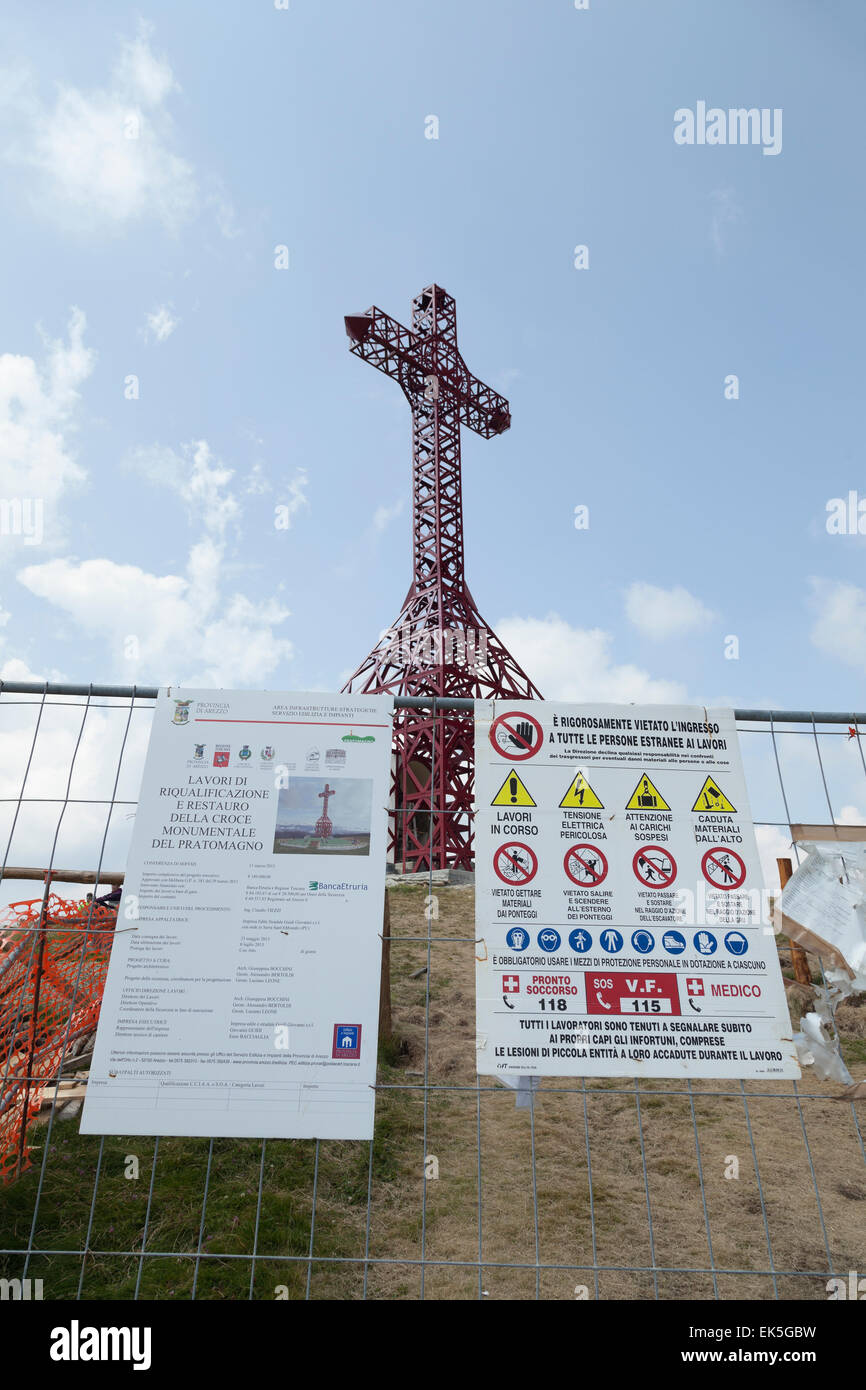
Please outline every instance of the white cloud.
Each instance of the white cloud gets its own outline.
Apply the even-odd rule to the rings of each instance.
[[[837,823],[843,825],[862,825],[866,824],[866,816],[856,805],[851,804],[843,806],[836,817]]]
[[[278,504],[278,508],[286,524],[282,529],[289,529],[293,518],[302,507],[308,507],[309,503],[305,493],[309,481],[307,471],[303,468],[299,468],[294,477],[284,487],[281,496],[288,495],[288,501],[282,501]]]
[[[247,494],[256,495],[262,495],[272,490],[271,484],[265,473],[263,464],[257,461],[251,469],[244,482],[244,490]]]
[[[275,598],[257,602],[240,593],[224,594],[221,582],[222,547],[208,537],[192,547],[184,575],[155,575],[135,566],[101,558],[79,562],[60,558],[19,571],[18,577],[28,590],[66,614],[84,635],[104,639],[115,674],[125,682],[148,680],[156,683],[232,687],[262,683],[293,651],[291,643],[275,631],[290,614]]]
[[[728,230],[743,219],[743,209],[737,194],[730,188],[721,188],[712,191],[710,195],[712,206],[710,234],[714,248],[719,255],[724,255],[726,250],[727,236]]]
[[[381,534],[391,522],[397,519],[402,513],[404,506],[404,499],[400,498],[393,506],[380,505],[374,513],[372,521],[373,531],[377,534]]]
[[[145,336],[158,343],[165,342],[177,326],[180,320],[174,315],[170,306],[166,305],[159,305],[151,312],[146,315]]]
[[[120,680],[211,686],[262,684],[281,662],[293,656],[292,644],[276,632],[290,613],[277,599],[252,600],[243,593],[225,591],[223,568],[229,533],[241,522],[240,501],[229,488],[234,472],[214,457],[206,441],[197,441],[176,451],[170,448],[143,449],[131,456],[131,463],[153,482],[171,487],[189,506],[191,519],[204,533],[190,550],[184,573],[157,575],[130,564],[121,564],[105,557],[86,560],[57,559],[20,570],[18,578],[31,592],[67,614],[83,634],[106,640],[110,662]]]
[[[49,508],[69,489],[83,482],[87,474],[76,460],[65,435],[73,428],[80,399],[78,388],[92,371],[95,354],[84,345],[85,316],[78,308],[71,309],[66,341],[45,339],[45,357],[41,366],[31,357],[7,353],[0,355],[0,496],[6,499],[29,499]],[[9,553],[14,537],[3,534],[0,550]]]
[[[687,701],[686,688],[678,682],[653,678],[645,671],[631,664],[616,665],[612,659],[612,635],[600,629],[574,628],[553,612],[543,619],[513,617],[501,620],[496,626],[498,636],[547,699],[625,703],[683,703]]]
[[[826,655],[861,670],[866,670],[866,591],[853,584],[822,579],[813,579],[810,607],[818,616],[810,634],[811,643]]]
[[[638,581],[630,585],[625,594],[625,611],[630,622],[645,636],[654,641],[682,635],[705,627],[714,619],[714,614],[697,598],[681,586],[665,589]]]
[[[166,445],[135,449],[129,454],[127,462],[151,482],[171,488],[188,504],[192,521],[201,521],[208,533],[222,538],[230,524],[238,523],[241,513],[240,504],[234,494],[226,490],[234,472],[216,459],[206,441],[200,440],[181,446],[179,452]]]
[[[6,128],[11,133],[5,155],[10,162],[35,171],[40,178],[32,198],[39,209],[83,230],[124,227],[138,218],[152,217],[173,231],[197,210],[198,190],[192,166],[174,151],[174,133],[165,105],[177,85],[167,60],[152,53],[147,27],[142,27],[136,40],[124,42],[107,86],[89,91],[61,84],[53,104],[43,104],[28,80],[0,80]]]

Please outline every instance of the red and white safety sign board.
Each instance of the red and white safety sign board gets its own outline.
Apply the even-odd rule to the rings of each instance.
[[[750,812],[733,710],[683,706],[627,706],[493,701],[476,704],[476,928],[477,1068],[480,1075],[716,1077],[797,1079],[799,1071]]]

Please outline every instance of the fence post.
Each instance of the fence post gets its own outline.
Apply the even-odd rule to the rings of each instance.
[[[789,942],[792,965],[797,982],[811,987],[811,974],[804,948],[798,943],[789,937]],[[793,872],[792,862],[790,858],[778,858],[777,863],[780,880],[780,884],[783,889],[792,876]]]
[[[52,871],[46,870],[44,876],[44,889],[39,921],[37,963],[31,1012],[29,1033],[30,1033],[18,1151],[15,1177],[19,1177],[23,1166],[28,1128],[30,1099],[33,1078],[38,1036],[38,1019],[42,980],[44,972],[48,901],[51,889]]]
[[[384,891],[384,900],[382,942],[381,975],[379,1010],[378,1037],[380,1043],[389,1039],[392,1034],[391,987],[390,964],[390,911],[389,894],[387,886]]]

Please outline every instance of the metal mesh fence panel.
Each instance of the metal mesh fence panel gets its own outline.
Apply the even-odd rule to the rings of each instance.
[[[0,1061],[0,1116],[30,1106],[27,1165],[17,1151],[0,1188],[0,1277],[41,1282],[43,1297],[77,1299],[626,1299],[827,1298],[827,1283],[859,1269],[866,1225],[866,1153],[858,1107],[807,1070],[801,1083],[580,1080],[516,1092],[474,1074],[474,933],[473,886],[431,870],[425,881],[388,887],[393,1035],[380,1041],[376,1130],[373,1142],[100,1138],[78,1135],[74,1073],[85,1066],[95,961],[106,940],[104,912],[94,901],[123,864],[155,691],[106,687],[5,685],[0,691],[2,879],[5,903],[29,901],[0,952],[0,1008],[8,1043]],[[737,711],[753,816],[766,852],[786,853],[792,823],[855,819],[851,788],[866,772],[861,733],[866,715]],[[52,1007],[52,1051],[33,1020],[35,981],[47,979],[46,950],[71,957]],[[852,1068],[866,1061],[866,1011],[855,998],[837,1011],[837,1041]],[[93,874],[93,900],[63,879],[73,868]],[[12,876],[27,863],[49,876],[29,889]],[[792,985],[790,1004],[804,1006]]]

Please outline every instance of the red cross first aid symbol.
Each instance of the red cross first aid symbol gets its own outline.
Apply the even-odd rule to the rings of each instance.
[[[519,981],[519,977],[515,975],[504,975],[502,978],[502,985],[503,993],[518,993],[520,988]]]
[[[701,979],[687,978],[686,983],[687,991],[690,996],[704,996],[704,987]]]

